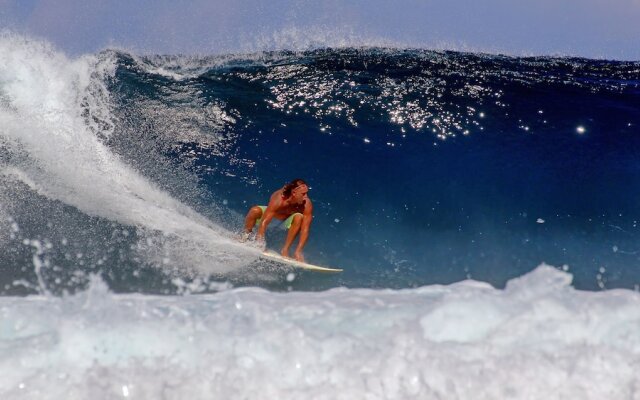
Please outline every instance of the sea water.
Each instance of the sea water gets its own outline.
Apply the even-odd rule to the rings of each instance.
[[[376,399],[413,399],[436,398],[458,399],[535,398],[634,399],[638,397],[640,350],[640,294],[627,290],[580,292],[571,287],[571,275],[544,264],[522,277],[511,280],[503,291],[484,283],[468,280],[450,285],[430,285],[415,289],[385,290],[338,288],[320,292],[273,293],[256,287],[227,290],[214,294],[175,296],[110,293],[103,280],[93,278],[87,291],[63,299],[37,296],[0,298],[1,392],[4,398],[39,399],[187,398]]]
[[[638,146],[640,65],[636,63],[562,58],[516,58],[479,54],[403,49],[355,48],[201,57],[139,55],[111,50],[71,59],[45,42],[5,32],[0,38],[0,349],[0,398],[297,398],[446,399],[544,398],[631,399],[639,397],[640,333],[638,247]],[[297,176],[308,181],[315,215],[305,255],[312,262],[346,269],[341,275],[304,273],[261,263],[258,249],[235,240],[249,206],[266,202],[270,193]],[[278,251],[284,233],[270,230],[267,244]]]

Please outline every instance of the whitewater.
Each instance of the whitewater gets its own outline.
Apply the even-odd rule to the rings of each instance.
[[[237,261],[247,249],[233,250],[239,246],[218,227],[171,197],[127,166],[115,155],[108,150],[100,139],[110,136],[113,123],[109,118],[105,89],[101,82],[113,67],[113,60],[90,57],[71,62],[44,43],[35,43],[23,38],[3,35],[1,53],[8,55],[2,62],[2,84],[4,104],[1,117],[4,145],[21,160],[5,167],[2,172],[6,179],[19,181],[38,194],[76,207],[85,213],[137,227],[152,237],[159,231],[165,246],[173,248],[175,256],[186,259],[181,263],[205,268],[205,264],[214,264],[221,268],[238,266]]]
[[[404,290],[335,289],[316,293],[274,293],[256,288],[226,290],[214,295],[163,296],[111,294],[101,280],[95,277],[87,291],[68,298],[0,298],[2,324],[0,340],[2,353],[0,391],[5,398],[38,399],[190,398],[373,399],[454,399],[537,398],[634,399],[639,397],[637,368],[640,361],[640,294],[631,291],[581,292],[570,287],[571,275],[545,265],[527,275],[509,282],[503,291],[481,282],[465,281],[447,286],[434,285]]]
[[[549,59],[520,60],[497,56],[382,49],[196,57],[142,56],[112,50],[71,59],[41,40],[7,33],[0,35],[0,383],[0,399],[232,398],[325,399],[640,399],[640,304],[635,199],[638,168],[635,161],[640,67],[635,63]],[[259,264],[259,250],[235,240],[245,209],[288,177],[292,169],[310,178],[316,214],[306,258],[346,269],[341,276],[322,276]],[[277,247],[277,233],[268,245]]]

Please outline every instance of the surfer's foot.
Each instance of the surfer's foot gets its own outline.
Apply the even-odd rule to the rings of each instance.
[[[238,240],[242,243],[243,243],[247,241],[249,239],[251,232],[243,232],[239,235]]]

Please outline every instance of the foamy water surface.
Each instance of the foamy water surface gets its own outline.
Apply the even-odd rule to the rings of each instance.
[[[38,297],[0,298],[0,395],[4,398],[37,399],[191,398],[368,399],[459,399],[534,398],[633,399],[638,397],[640,350],[640,294],[632,291],[580,292],[570,287],[570,274],[542,265],[528,275],[510,281],[503,291],[473,280],[446,286],[437,285],[397,291],[335,289],[318,293],[273,293],[255,288],[226,290],[212,295],[162,296],[112,294],[97,277],[86,292],[63,298]]]

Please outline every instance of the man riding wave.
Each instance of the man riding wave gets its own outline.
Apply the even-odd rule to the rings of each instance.
[[[264,243],[266,230],[273,218],[283,221],[280,226],[289,230],[284,245],[281,251],[282,256],[289,257],[289,248],[299,233],[299,240],[293,256],[297,261],[304,262],[304,257],[302,251],[308,239],[310,226],[312,219],[313,205],[308,195],[309,187],[302,179],[295,179],[272,194],[267,206],[256,205],[250,208],[245,219],[243,239],[247,239],[255,226],[259,226],[256,238],[258,242]]]

